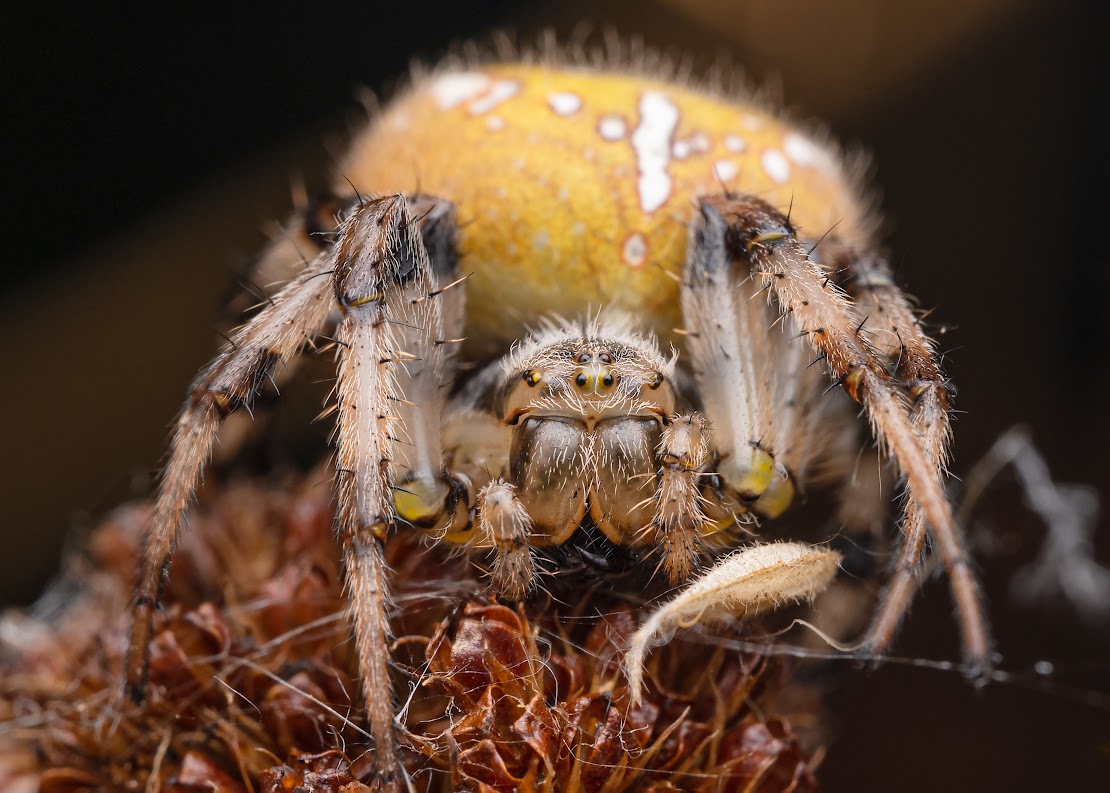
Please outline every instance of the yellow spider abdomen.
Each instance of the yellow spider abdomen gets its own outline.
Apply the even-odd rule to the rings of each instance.
[[[344,191],[347,178],[363,193],[420,192],[451,199],[458,207],[468,284],[468,335],[482,344],[471,346],[471,354],[493,353],[517,337],[539,316],[555,313],[573,317],[604,305],[628,311],[665,336],[680,323],[677,279],[686,252],[687,224],[697,195],[726,189],[754,194],[790,211],[794,223],[815,239],[836,223],[842,237],[859,228],[862,214],[849,178],[836,157],[802,133],[756,106],[637,76],[540,65],[502,64],[466,71],[445,71],[417,82],[407,94],[394,101],[354,145],[336,187]]]

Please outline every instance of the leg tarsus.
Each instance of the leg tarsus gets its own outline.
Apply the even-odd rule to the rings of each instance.
[[[395,733],[394,705],[388,671],[388,641],[390,634],[386,605],[389,601],[386,581],[384,557],[379,534],[385,534],[385,524],[380,522],[373,526],[368,526],[356,536],[344,538],[344,554],[363,688],[366,695],[367,716],[375,754],[375,776],[384,791],[404,790],[401,784],[405,777]]]
[[[834,239],[824,248],[847,293],[873,317],[870,335],[871,342],[890,362],[898,382],[912,399],[911,422],[929,462],[941,473],[947,466],[951,430],[949,418],[950,400],[946,381],[936,357],[935,344],[923,331],[907,295],[897,287],[887,260],[877,255],[845,246]],[[869,652],[882,655],[888,649],[918,588],[927,532],[924,513],[912,499],[907,503],[902,527],[904,538],[898,551],[889,583],[861,645]]]

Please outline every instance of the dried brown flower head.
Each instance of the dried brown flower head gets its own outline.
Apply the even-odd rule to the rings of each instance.
[[[121,507],[90,535],[85,552],[69,560],[68,571],[31,613],[8,613],[0,624],[3,652],[0,691],[0,789],[51,793],[118,790],[197,791],[358,791],[371,767],[367,735],[361,726],[354,649],[349,640],[329,492],[319,475],[277,486],[247,483],[208,489],[177,555],[151,658],[150,697],[139,707],[118,695],[130,586],[149,509],[145,503]],[[815,789],[810,761],[774,704],[786,674],[779,663],[696,641],[677,640],[653,653],[648,666],[650,682],[643,703],[631,707],[620,666],[622,651],[638,623],[634,605],[600,585],[564,584],[516,609],[489,600],[468,561],[399,533],[389,542],[389,561],[394,569],[395,690],[409,693],[406,715],[409,770],[417,790],[547,791],[699,790],[806,791]]]

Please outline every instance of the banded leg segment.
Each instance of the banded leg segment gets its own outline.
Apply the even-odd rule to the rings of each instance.
[[[227,328],[249,324],[260,309],[274,301],[269,295],[278,291],[294,279],[314,260],[327,257],[335,241],[340,220],[359,202],[355,194],[340,196],[328,193],[310,200],[301,190],[294,190],[294,212],[284,224],[276,224],[271,232],[272,242],[261,255],[247,264],[227,298],[222,313]],[[266,399],[249,414],[236,413],[228,417],[221,426],[211,462],[220,465],[236,460],[244,446],[255,443],[267,429],[266,414],[275,400]],[[306,361],[298,356],[284,360],[281,369],[273,373],[274,392],[282,390],[301,373]],[[320,333],[328,338],[334,336],[333,322],[325,321]]]
[[[925,450],[909,418],[905,400],[874,347],[858,331],[862,321],[845,294],[831,282],[831,275],[810,259],[785,217],[761,200],[750,196],[720,196],[703,198],[693,234],[715,233],[723,237],[729,252],[763,278],[783,309],[790,312],[805,332],[814,348],[825,358],[834,378],[852,398],[866,407],[874,433],[893,453],[907,479],[908,503],[917,505],[932,528],[948,577],[959,615],[968,675],[980,680],[991,667],[991,644],[978,585],[943,487],[940,467]]]
[[[833,244],[833,260],[838,271],[843,272],[845,289],[855,300],[861,312],[874,322],[871,335],[877,347],[895,363],[895,376],[907,390],[912,400],[911,420],[929,463],[941,471],[947,469],[951,436],[949,416],[950,401],[945,379],[938,364],[934,343],[923,331],[907,296],[895,285],[889,266],[885,260],[873,255],[848,249],[839,249]],[[927,532],[924,516],[917,504],[912,502],[907,505],[903,527],[903,539],[879,606],[862,641],[861,652],[870,655],[881,655],[889,647],[918,586]]]
[[[400,790],[406,785],[394,734],[394,709],[388,672],[388,595],[382,544],[395,519],[393,466],[401,463],[398,433],[407,431],[414,440],[415,456],[403,461],[410,471],[427,470],[430,482],[443,481],[438,421],[416,411],[417,405],[406,400],[403,389],[407,384],[426,397],[430,388],[436,418],[439,400],[435,360],[423,360],[402,348],[416,341],[424,348],[435,348],[440,324],[434,276],[419,226],[402,195],[363,202],[343,223],[335,250],[334,292],[343,314],[338,331],[338,433],[337,454],[338,526],[345,557],[362,681],[376,756],[377,783],[384,789]],[[422,363],[431,377],[414,376],[404,368],[409,363]],[[403,417],[396,414],[398,404],[410,407]],[[441,219],[451,219],[449,206]]]
[[[164,469],[146,541],[135,598],[125,672],[125,686],[131,698],[138,703],[144,698],[149,647],[152,637],[154,612],[159,606],[167,580],[170,560],[185,510],[193,496],[203,468],[209,458],[221,421],[240,407],[247,406],[275,366],[297,354],[303,346],[310,343],[333,307],[327,284],[331,258],[322,256],[313,261],[303,272],[276,295],[271,304],[235,334],[226,348],[200,373],[190,388],[190,395],[176,421],[168,463]]]
[[[272,241],[259,256],[246,263],[238,279],[238,283],[226,300],[223,315],[231,325],[248,322],[253,317],[253,309],[260,303],[269,302],[266,296],[273,289],[282,287],[297,277],[307,262],[329,252],[336,238],[338,226],[347,213],[359,203],[355,194],[339,195],[327,192],[311,198],[301,189],[293,189],[293,210],[286,222],[273,224],[269,232]]]

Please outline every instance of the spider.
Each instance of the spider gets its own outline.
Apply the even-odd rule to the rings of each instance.
[[[886,590],[857,649],[877,657],[887,648],[914,594],[927,537],[935,542],[956,602],[969,676],[983,680],[990,670],[991,644],[976,579],[944,489],[949,437],[949,392],[933,346],[875,244],[875,225],[854,168],[822,134],[802,129],[723,89],[699,87],[646,56],[636,68],[562,56],[493,63],[453,62],[421,75],[354,141],[328,199],[303,205],[262,259],[258,273],[287,283],[196,378],[176,424],[139,575],[125,679],[133,699],[143,699],[148,648],[178,529],[225,417],[246,406],[279,364],[287,367],[332,324],[337,353],[337,517],[378,782],[390,790],[405,784],[388,670],[389,585],[381,548],[392,532],[415,531],[486,557],[492,589],[509,602],[525,598],[540,585],[540,552],[572,544],[583,531],[629,553],[679,587],[679,594],[648,616],[626,657],[632,697],[641,689],[643,655],[658,638],[706,615],[749,612],[818,595],[834,577],[840,557],[823,545],[759,542],[758,533],[788,509],[799,492],[822,480],[838,486],[846,531],[863,531],[884,513],[855,465],[864,444],[851,402],[859,403],[883,454],[895,461],[906,483],[901,543]],[[662,354],[659,337],[676,344],[677,352]]]

